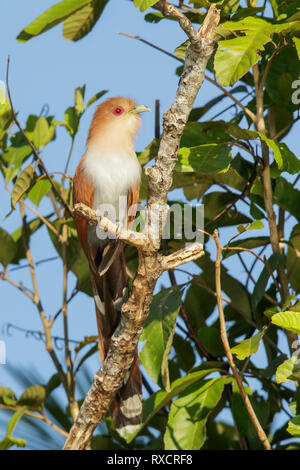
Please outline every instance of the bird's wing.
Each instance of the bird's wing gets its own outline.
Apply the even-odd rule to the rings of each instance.
[[[127,300],[128,292],[128,284],[125,259],[123,251],[123,243],[118,240],[112,240],[102,249],[91,246],[88,240],[89,223],[86,219],[75,215],[75,222],[79,239],[88,259],[91,272],[91,279],[95,304],[96,315],[99,339],[99,349],[102,364],[106,356],[110,345],[111,337],[119,323],[122,304]],[[140,425],[142,414],[142,382],[137,349],[133,363],[122,388],[116,395],[112,408],[113,419],[116,427],[120,433],[132,431]],[[92,181],[87,177],[83,169],[83,157],[77,168],[74,179],[73,194],[74,204],[81,202],[93,208],[94,196],[94,189]],[[135,185],[128,193],[127,209],[127,226],[129,227],[135,217],[136,205],[139,200],[139,185]]]
[[[127,226],[130,227],[135,217],[137,209],[137,205],[139,201],[140,184],[137,184],[137,185],[130,189],[128,194],[127,207]]]
[[[80,161],[77,167],[74,179],[73,186],[73,197],[74,205],[77,203],[83,203],[88,206],[92,208],[94,199],[94,188],[93,184],[91,180],[86,174],[83,167],[83,163],[84,155]],[[75,214],[74,218],[78,236],[84,251],[87,255],[87,239],[89,224],[87,220],[82,217]]]
[[[121,243],[119,240],[111,240],[105,247],[102,252],[102,256],[100,264],[98,268],[99,275],[105,274],[112,264],[114,262],[115,258],[119,252],[120,247]],[[135,217],[137,206],[139,199],[139,193],[140,185],[137,185],[129,190],[127,200],[127,229],[133,221]]]

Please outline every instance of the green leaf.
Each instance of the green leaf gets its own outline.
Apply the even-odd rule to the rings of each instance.
[[[290,151],[286,144],[281,142],[277,142],[271,139],[268,139],[264,134],[258,133],[261,139],[265,141],[269,147],[273,152],[274,158],[277,164],[278,168],[282,171],[286,171],[291,174],[297,174],[300,170],[300,161],[293,152]]]
[[[11,204],[13,208],[14,208],[16,204],[22,197],[26,191],[30,188],[33,181],[35,172],[32,166],[28,165],[20,174],[17,178],[16,182],[15,182],[11,195]]]
[[[186,51],[187,45],[188,47],[189,41],[187,40],[185,41],[175,48],[174,52],[176,56],[180,59],[184,59],[185,57]]]
[[[290,236],[286,261],[288,277],[290,283],[293,289],[298,293],[300,292],[300,265],[299,261],[300,245],[300,226],[299,224],[294,227]],[[293,188],[288,188],[291,189],[293,192]],[[297,310],[294,307],[293,310]]]
[[[268,309],[264,311],[264,315],[268,318],[271,319],[272,316],[276,313],[278,313],[278,309],[276,305],[275,305],[271,307],[266,308]]]
[[[291,84],[300,77],[300,62],[295,47],[286,47],[280,51],[273,59],[266,79],[265,86],[268,94],[272,101],[289,109],[299,108],[299,106],[292,103],[292,95],[294,91]]]
[[[39,205],[43,197],[47,194],[51,187],[51,185],[50,181],[46,179],[42,179],[42,180],[37,181],[32,187],[28,193],[28,198],[37,206]]]
[[[278,367],[276,371],[276,382],[279,383],[295,381],[299,381],[300,379],[300,356],[297,356],[293,355],[292,357],[286,360],[281,364]]]
[[[276,254],[271,255],[267,261],[268,267],[265,265],[255,285],[254,290],[252,296],[252,300],[253,306],[255,309],[262,298],[265,292],[270,276],[270,271],[271,273],[276,269],[284,264],[284,256],[280,254],[274,253]]]
[[[98,20],[104,9],[109,0],[93,0],[93,1],[76,12],[67,18],[64,22],[63,28],[63,32],[64,38],[68,41],[78,41],[89,33],[92,29]]]
[[[160,143],[159,139],[155,138],[150,143],[142,152],[138,154],[138,158],[141,165],[143,166],[157,156],[159,148],[159,143]]]
[[[75,110],[78,116],[79,116],[83,113],[85,109],[84,105],[84,101],[85,91],[86,85],[83,85],[83,87],[78,87],[75,89],[74,100]]]
[[[171,388],[170,392],[162,390],[159,391],[150,396],[148,399],[143,402],[143,422],[138,430],[127,439],[128,443],[132,441],[135,437],[149,422],[157,412],[165,406],[171,401],[173,397],[177,396],[180,392],[184,390],[190,385],[208,375],[216,371],[219,371],[220,369],[213,367],[211,368],[203,369],[191,372],[182,378],[177,379],[171,383]],[[209,368],[210,363],[207,363]]]
[[[156,3],[158,2],[154,0],[134,0],[134,5],[139,8],[141,12],[143,12],[152,6]]]
[[[210,293],[205,290],[200,288],[199,284],[203,283],[205,286],[206,282],[205,278],[202,281],[202,276],[193,277],[195,282],[191,284],[186,293],[184,301],[184,307],[188,314],[189,320],[194,330],[197,331],[201,327],[205,326],[205,319],[209,317],[213,311],[215,307],[216,303],[216,297]],[[201,305],[201,309],[199,311],[199,305]]]
[[[3,398],[5,397],[9,397],[7,398],[13,399],[15,398],[15,394],[14,393],[11,389],[1,386],[0,387],[0,403],[4,404]],[[1,243],[0,245],[1,247]]]
[[[44,407],[44,403],[46,396],[46,388],[40,385],[33,385],[29,387],[22,393],[22,394],[18,400],[18,405],[26,406],[28,408],[35,410],[39,410]]]
[[[291,420],[288,424],[287,431],[292,435],[298,437],[300,437],[300,416],[297,416]]]
[[[13,438],[15,437],[10,436],[6,436],[3,441],[0,442],[0,450],[7,450],[11,448],[11,447],[15,445],[18,447],[25,447],[26,443],[27,442],[23,439]]]
[[[98,343],[94,345],[93,345],[84,355],[81,359],[76,367],[76,374],[80,368],[85,361],[94,354],[99,351]]]
[[[202,202],[204,205],[204,213],[205,223],[213,218],[223,210],[228,205],[235,201],[236,196],[232,193],[218,192],[212,192],[207,194],[203,197]],[[220,217],[218,221],[216,222],[218,227],[223,226],[227,226],[236,225],[240,223],[249,223],[252,221],[247,216],[232,209],[227,212],[228,213]]]
[[[263,222],[259,220],[256,220],[244,226],[241,224],[237,226],[237,229],[239,233],[243,233],[249,230],[256,230],[264,228],[264,226]]]
[[[295,44],[299,60],[300,60],[300,38],[294,37],[293,36],[293,41]]]
[[[11,236],[16,244],[17,248],[17,251],[14,257],[11,261],[14,264],[18,264],[20,260],[21,259],[26,257],[26,253],[22,236],[22,233],[23,227],[21,226],[12,233]],[[29,237],[34,233],[41,227],[44,226],[44,225],[40,218],[36,217],[38,218],[33,219],[28,223],[26,225],[26,230]],[[48,219],[54,214],[50,214],[44,217],[44,218]]]
[[[210,7],[211,3],[210,4],[209,0],[189,0],[188,2],[189,4],[193,4],[195,8],[204,8],[208,9]],[[220,1],[216,1],[215,3],[220,3]]]
[[[179,398],[174,401],[171,406],[166,432],[164,436],[165,450],[198,450],[203,446],[206,436],[206,422],[209,415],[216,406],[221,398],[226,379],[222,377],[209,380],[203,380],[190,386],[184,391],[179,394]]]
[[[9,168],[4,169],[6,181],[8,182],[12,180],[18,173],[21,167],[24,160],[32,153],[32,149],[29,145],[25,145],[20,147],[11,147],[7,149],[8,151],[2,156],[9,164]]]
[[[181,148],[178,153],[178,161],[175,167],[175,171],[188,172],[196,171],[202,173],[216,173],[226,171],[230,164],[232,157],[230,146],[215,144],[208,144],[206,145],[200,145],[193,147],[186,148],[186,147]]]
[[[300,413],[300,391],[298,387],[297,388],[293,397],[293,401],[288,404],[290,405],[288,405],[292,414],[297,415]]]
[[[44,146],[49,142],[50,138],[50,134],[48,122],[46,118],[42,116],[40,117],[39,117],[35,125],[33,133],[33,142],[36,148],[39,148]]]
[[[101,91],[92,96],[88,102],[86,108],[87,108],[97,101],[99,99],[105,94],[106,94],[108,90],[104,90],[102,91]]]
[[[61,229],[62,223],[67,223],[70,234],[68,238],[66,246],[67,250],[67,265],[70,270],[74,273],[77,278],[77,283],[76,288],[79,290],[84,292],[88,295],[92,296],[92,290],[90,280],[90,272],[88,262],[86,257],[81,247],[80,243],[78,239],[74,234],[75,228],[74,221],[64,221],[56,220],[52,222],[52,223],[59,233],[61,233]],[[56,250],[60,257],[62,257],[62,246],[56,235],[52,231],[48,229],[49,236]]]
[[[285,178],[280,177],[276,179],[276,183],[275,188],[273,194],[274,202],[278,203],[281,207],[289,212],[293,215],[300,221],[300,191],[294,188],[293,184],[288,182]]]
[[[118,450],[122,449],[122,445],[118,444],[113,440],[112,436],[100,435],[94,435],[92,438],[92,444],[91,442],[92,450],[99,450],[103,451],[108,450]]]
[[[193,366],[196,360],[193,348],[189,341],[175,333],[173,341],[173,346],[175,350],[177,362],[180,368],[186,372],[190,370]]]
[[[257,439],[257,432],[251,420],[247,411],[239,390],[235,381],[233,384],[233,391],[231,403],[232,407],[232,411],[236,425],[241,436],[247,437],[252,440]],[[256,415],[260,423],[263,428],[267,425],[270,411],[270,406],[268,401],[265,401],[260,397],[253,393],[250,387],[244,385],[245,392],[248,396],[253,408]],[[260,450],[263,447],[259,447]],[[254,440],[253,444],[256,442]]]
[[[300,335],[300,312],[288,311],[284,311],[286,312],[280,312],[274,315],[273,315],[271,319],[272,323],[289,331],[291,331],[297,334],[298,335]]]
[[[3,401],[5,405],[11,406],[15,406],[17,404],[17,400],[9,398],[10,397],[3,397]]]
[[[203,106],[198,108],[194,108],[191,112],[189,117],[189,121],[197,121],[205,114],[212,109],[212,107],[224,100],[227,96],[223,93],[210,100]],[[239,85],[230,90],[231,94],[240,93],[247,93],[247,88],[243,85]]]
[[[7,435],[11,435],[13,432],[18,422],[22,417],[24,414],[27,408],[23,407],[20,409],[15,413],[14,414],[10,420],[7,427]]]
[[[265,333],[266,327],[263,327],[263,329],[257,333],[257,334],[250,338],[238,342],[239,344],[231,348],[230,351],[237,356],[238,359],[242,360],[258,351],[260,344],[261,341]]]
[[[264,228],[264,224],[263,222],[259,220],[257,220],[253,221],[249,226],[246,227],[247,232],[249,230],[258,230]]]
[[[183,288],[177,287],[163,290],[154,296],[151,304],[150,313],[146,322],[142,335],[141,340],[146,341],[140,354],[140,358],[143,365],[153,380],[157,383],[162,373],[166,374],[167,363],[171,345],[170,341],[173,337],[176,320],[179,310]]]
[[[69,107],[65,112],[65,123],[68,131],[71,136],[74,136],[77,132],[79,128],[79,124],[80,118],[77,113],[75,107]]]
[[[26,445],[26,441],[22,439],[18,439],[13,437],[12,434],[17,424],[22,417],[26,411],[26,407],[21,407],[19,410],[14,413],[9,422],[7,428],[7,430],[5,438],[0,443],[0,450],[7,450],[14,445],[17,445],[17,447],[23,447]]]
[[[52,375],[48,382],[45,386],[45,394],[47,398],[52,392],[54,390],[60,386],[61,385],[61,381],[60,377],[58,373]]]
[[[257,248],[258,247],[267,245],[270,241],[269,237],[265,237],[261,236],[260,237],[250,238],[246,238],[242,240],[234,241],[230,243],[230,247],[241,247],[249,249]],[[226,250],[224,247],[224,251],[223,258],[227,258],[232,255],[237,254],[237,251],[231,250]]]
[[[18,36],[17,39],[20,42],[25,42],[34,37],[52,28],[86,5],[92,2],[90,0],[64,0],[52,6],[44,12],[26,27],[24,29]]]
[[[292,301],[295,301],[296,299],[296,298],[295,294],[290,294],[284,303],[282,309],[283,311],[288,310],[291,305]],[[298,310],[294,308],[294,306],[293,305],[293,310]]]
[[[17,245],[11,236],[7,231],[0,227],[0,261],[5,268],[14,258],[16,254],[17,250]],[[1,391],[0,393],[0,398],[1,396]]]
[[[214,356],[222,356],[225,354],[223,345],[220,336],[220,332],[217,328],[213,327],[205,327],[198,328],[197,334],[201,344],[208,352]]]
[[[217,53],[216,51],[214,64],[218,81],[224,86],[231,86],[247,73],[253,65],[257,63],[262,58],[258,52],[264,50],[264,45],[271,40],[271,36],[273,32],[273,25],[260,18],[248,17],[238,22],[229,22],[222,24],[223,28],[233,31],[238,30],[246,35],[231,39],[219,41]]]
[[[237,227],[237,229],[239,233],[243,233],[247,230],[246,227],[245,227],[241,224],[240,223]]]

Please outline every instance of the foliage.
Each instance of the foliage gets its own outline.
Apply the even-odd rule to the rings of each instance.
[[[222,0],[217,2],[222,18],[218,31],[216,49],[206,74],[222,94],[192,112],[182,138],[172,186],[182,197],[180,204],[205,204],[204,227],[210,235],[217,227],[224,242],[222,253],[221,281],[229,341],[236,366],[243,379],[247,396],[274,449],[287,449],[286,439],[291,438],[294,448],[299,448],[300,427],[299,356],[294,334],[300,334],[299,278],[300,226],[300,196],[299,185],[300,157],[290,149],[289,132],[297,126],[300,109],[296,82],[300,77],[300,16],[298,0],[275,0],[243,2]],[[163,286],[153,298],[151,312],[144,330],[140,357],[145,375],[150,380],[149,395],[144,401],[143,423],[138,431],[124,440],[117,434],[109,416],[91,443],[94,449],[138,449],[145,446],[155,449],[237,449],[244,444],[249,450],[262,448],[228,364],[220,335],[215,282],[215,254],[209,237],[205,236],[205,256],[195,263],[183,285],[177,286],[173,279],[171,287]],[[83,368],[87,359],[97,351],[96,337],[86,338],[66,356],[66,364],[59,364],[49,332],[75,295],[91,295],[88,266],[78,240],[74,224],[61,199],[72,205],[72,184],[68,171],[73,145],[86,110],[106,93],[102,90],[86,101],[85,85],[75,89],[74,102],[66,110],[63,117],[29,115],[23,133],[19,129],[13,134],[9,133],[13,117],[8,99],[0,107],[0,167],[4,184],[11,192],[11,206],[7,208],[8,216],[20,210],[22,224],[11,233],[0,226],[0,256],[2,282],[10,282],[8,268],[30,260],[30,247],[35,241],[32,236],[45,225],[50,242],[63,262],[65,278],[74,288],[71,298],[66,298],[59,313],[47,321],[38,291],[28,292],[21,284],[16,286],[30,298],[40,314],[49,353],[57,368],[57,373],[45,384],[30,382],[19,398],[1,382],[0,408],[12,410],[6,434],[0,444],[1,449],[27,445],[15,430],[18,422],[50,415],[54,391],[61,390],[69,401],[67,410],[56,402],[52,418],[65,433],[69,430],[78,384],[68,378]],[[92,30],[109,1],[91,0],[63,0],[46,10],[19,34],[17,40],[24,43],[63,22],[63,36],[69,41],[78,41]],[[70,152],[59,175],[47,175],[40,164],[44,151],[55,139],[58,125],[70,136]],[[167,30],[170,17],[153,9],[154,1],[134,0],[132,6],[145,13],[145,21],[155,24],[163,20]],[[196,25],[203,21],[203,14],[210,6],[209,0],[194,0],[182,5],[182,12]],[[159,143],[157,138],[138,156],[143,167],[153,160]],[[273,434],[273,428],[288,403],[293,417]],[[209,117],[219,113],[225,102],[236,110],[226,121]],[[126,246],[126,258],[131,271],[137,270],[137,255],[132,248]],[[185,240],[178,240],[173,233],[167,244],[170,251],[184,245]],[[281,338],[287,333],[292,351],[281,351]],[[266,362],[263,368],[256,365],[257,350],[265,352]],[[174,46],[177,57],[183,61],[186,43]],[[223,422],[221,412],[228,409],[233,419],[228,423]],[[42,201],[48,209],[45,214],[36,211]],[[146,185],[144,177],[141,198],[146,198]],[[260,385],[251,389],[251,377]],[[35,214],[29,221],[23,212]],[[190,215],[195,223],[195,210]],[[69,340],[65,329],[65,342]]]

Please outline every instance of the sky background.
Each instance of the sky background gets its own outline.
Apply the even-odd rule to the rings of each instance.
[[[60,25],[25,44],[18,43],[15,38],[21,30],[48,7],[54,4],[54,0],[1,0],[0,7],[1,26],[0,33],[0,80],[5,80],[8,53],[11,57],[10,74],[10,86],[13,102],[20,121],[24,124],[29,114],[39,115],[45,104],[49,107],[49,115],[55,115],[56,120],[63,120],[64,110],[73,105],[74,88],[86,84],[86,99],[101,90],[110,90],[105,97],[122,95],[132,97],[139,103],[154,109],[155,100],[159,98],[161,105],[161,114],[166,111],[172,102],[179,82],[174,70],[180,64],[173,59],[137,41],[120,36],[118,31],[141,36],[171,52],[186,38],[176,22],[163,21],[155,25],[144,22],[144,15],[127,0],[111,0],[91,33],[77,43],[67,42],[63,38]],[[24,388],[15,376],[15,370],[23,370],[25,374],[39,374],[41,382],[46,382],[55,370],[41,342],[27,336],[23,332],[11,330],[12,335],[7,335],[5,324],[10,323],[26,330],[41,330],[40,318],[29,300],[5,282],[0,282],[0,339],[5,340],[7,349],[7,365],[0,365],[0,384],[12,388],[18,396]],[[62,293],[62,277],[61,260],[39,265],[37,269],[39,287],[45,310],[49,314],[53,314],[61,307]],[[70,338],[76,340],[95,334],[96,329],[93,300],[81,293],[69,305]],[[43,158],[49,172],[63,170],[70,146],[70,138],[64,129],[57,127],[57,139],[46,148]],[[77,164],[84,151],[88,129],[96,104],[83,115],[68,173],[73,175]],[[32,240],[32,253],[35,261],[57,255],[49,241],[48,235],[43,228]],[[143,123],[136,140],[136,150],[141,151],[154,138],[154,112],[142,114]],[[10,202],[9,194],[2,189],[0,203],[0,218],[4,228],[10,232],[21,225],[18,212],[2,222],[9,209]],[[200,106],[220,93],[213,86],[205,82],[195,104]],[[31,286],[28,270],[24,269],[10,273],[15,282],[23,281],[24,285]],[[98,358],[95,354],[88,362],[91,377],[99,366]],[[243,269],[237,261],[231,260],[228,265],[232,267],[236,276],[243,276]],[[7,416],[0,410],[0,439],[4,435]],[[292,151],[297,149],[296,130],[287,138]],[[61,336],[62,332],[62,321],[57,321],[52,333]],[[69,295],[74,287],[74,279],[70,276]],[[33,440],[30,446],[36,449],[39,445],[38,440]],[[41,213],[48,207],[43,201],[40,206]],[[22,424],[15,434],[22,438]],[[43,445],[53,448],[54,443],[49,441]],[[230,112],[218,119],[230,119]],[[56,441],[62,444],[63,438],[58,437]],[[264,357],[262,352],[260,359],[263,365]],[[168,283],[166,277],[163,282]]]

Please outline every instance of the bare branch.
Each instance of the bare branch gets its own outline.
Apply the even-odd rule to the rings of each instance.
[[[148,234],[147,243],[150,237],[150,250],[139,240],[140,245],[138,249],[139,263],[130,298],[122,307],[120,323],[111,339],[110,349],[100,370],[95,374],[93,383],[86,396],[75,423],[72,427],[64,449],[86,449],[97,424],[109,410],[110,406],[115,394],[121,387],[133,360],[136,347],[149,311],[155,285],[158,278],[163,271],[162,258],[159,252],[162,226],[168,213],[167,195],[172,183],[172,174],[176,161],[180,140],[198,91],[203,82],[207,62],[213,51],[213,41],[216,27],[219,21],[219,13],[213,4],[204,21],[203,27],[205,32],[196,36],[193,27],[188,20],[182,18],[175,10],[170,9],[191,39],[191,43],[187,48],[185,65],[176,96],[170,109],[163,117],[163,131],[157,158],[155,165],[147,168],[148,184],[149,190],[147,208],[147,222],[160,227],[159,236],[152,239]],[[196,254],[191,249],[188,255],[182,255],[185,261]],[[166,265],[173,266],[175,262],[173,256]],[[202,253],[198,245],[197,254]]]
[[[242,104],[242,102],[237,99],[233,94],[220,84],[218,82],[216,79],[209,77],[206,73],[205,78],[206,80],[215,86],[233,101],[236,105],[242,109],[245,114],[247,114],[250,119],[255,123],[256,119],[256,115],[247,107]],[[178,61],[182,64],[184,64],[184,59],[178,57],[174,54],[141,37],[137,35],[132,35],[127,33],[119,32],[118,34],[137,40],[149,46]]]
[[[164,257],[160,257],[161,261],[162,267],[165,270],[173,269],[181,265],[198,259],[204,255],[205,253],[203,249],[203,245],[198,243],[194,243],[189,246],[180,250],[176,251],[176,252]]]
[[[144,248],[146,243],[148,243],[148,239],[143,233],[135,232],[130,230],[122,229],[121,231],[119,226],[115,224],[105,217],[101,216],[97,216],[96,212],[92,209],[82,203],[77,203],[74,208],[74,213],[75,213],[88,220],[91,224],[100,226],[98,227],[109,234],[113,238],[117,238],[137,248]]]
[[[29,410],[26,410],[24,414],[29,417],[42,421],[43,421],[51,427],[56,431],[62,435],[66,437],[68,434],[66,431],[58,426],[49,419],[44,412],[41,412],[41,414],[35,413]],[[21,406],[12,406],[1,404],[0,403],[0,408],[4,409],[9,410],[15,411],[21,408]]]
[[[26,134],[17,118],[13,105],[9,85],[9,74],[10,56],[8,56],[7,64],[6,79],[7,93],[12,113],[14,121],[19,129],[21,133],[31,148],[34,156],[41,171],[44,173],[51,184],[53,191],[60,200],[67,211],[72,217],[72,209],[65,200],[63,196],[57,188],[53,180],[49,174],[42,160],[38,154],[36,148]]]

